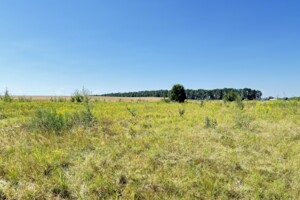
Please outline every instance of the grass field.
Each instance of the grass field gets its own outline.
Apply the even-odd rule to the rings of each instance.
[[[67,102],[57,102],[43,101],[21,102],[15,101],[11,103],[0,102],[0,199],[299,199],[300,193],[300,101],[244,102],[245,106],[243,111],[233,103],[226,103],[219,101],[195,101],[182,104],[153,101],[92,101],[91,111],[97,123],[90,126],[79,124],[59,132],[35,128],[31,126],[38,110],[43,109],[56,110],[57,114],[67,117],[73,113],[85,109],[83,104]]]

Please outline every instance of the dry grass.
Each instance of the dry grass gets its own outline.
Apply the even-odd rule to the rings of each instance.
[[[285,102],[281,101],[269,102],[246,102],[244,110],[240,110],[234,103],[212,102],[190,102],[183,104],[156,102],[94,102],[91,110],[99,122],[97,126],[89,128],[77,127],[60,134],[31,131],[26,126],[34,115],[35,111],[41,107],[56,109],[58,113],[69,113],[82,108],[81,104],[66,102],[43,102],[7,103],[0,103],[0,139],[0,198],[15,199],[297,199],[300,195],[300,111],[300,103],[295,101]],[[215,127],[205,126],[206,117],[218,121]]]

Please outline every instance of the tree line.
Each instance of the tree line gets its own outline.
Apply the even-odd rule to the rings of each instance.
[[[232,92],[235,92],[239,94],[243,100],[250,100],[261,99],[262,95],[261,91],[248,88],[241,89],[225,88],[223,89],[217,89],[211,90],[197,89],[199,90],[187,89],[185,90],[187,99],[198,100],[206,100],[204,99],[213,100],[220,100],[224,99],[225,95]],[[168,95],[170,91],[168,90],[153,90],[151,91],[127,92],[123,93],[112,93],[100,95],[101,96],[123,97],[162,97],[160,98],[168,97]]]

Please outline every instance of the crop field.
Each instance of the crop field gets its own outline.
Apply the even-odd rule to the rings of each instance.
[[[83,103],[73,103],[69,101],[27,101],[0,102],[0,199],[171,199],[299,199],[300,193],[300,101],[244,101],[242,108],[233,103],[226,103],[222,101],[188,101],[182,104],[159,101],[99,101],[93,98],[88,106]]]

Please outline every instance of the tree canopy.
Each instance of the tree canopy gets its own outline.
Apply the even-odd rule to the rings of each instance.
[[[169,96],[170,100],[175,101],[181,103],[182,103],[186,100],[187,96],[186,98],[186,93],[185,89],[182,85],[178,84],[176,84],[171,88],[173,89],[169,92]]]
[[[186,89],[186,95],[187,99],[198,100],[223,100],[225,95],[226,94],[232,91],[236,92],[240,95],[243,100],[254,100],[261,99],[262,95],[261,91],[248,88],[241,89],[225,88],[223,89],[206,90],[202,89],[195,90],[191,89]],[[112,93],[101,95],[102,96],[124,97],[159,97],[163,98],[164,97],[168,97],[168,95],[170,91],[168,90],[154,90],[150,91],[129,92],[123,93]]]

